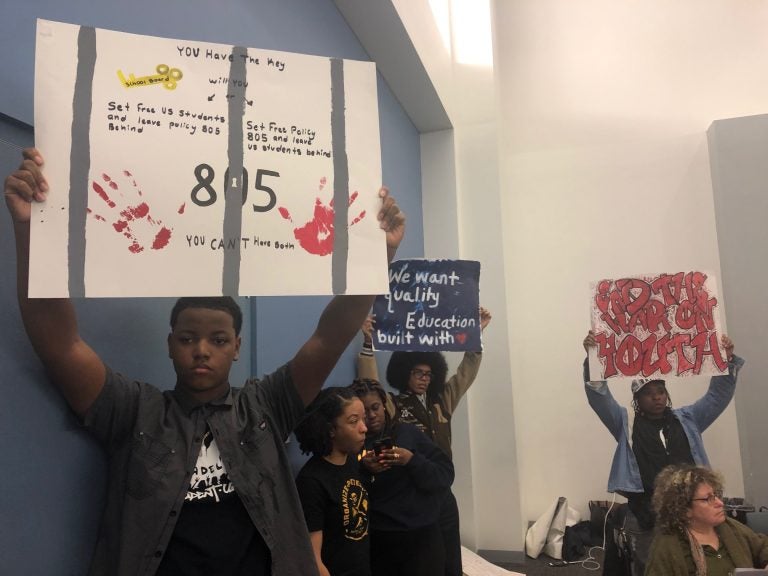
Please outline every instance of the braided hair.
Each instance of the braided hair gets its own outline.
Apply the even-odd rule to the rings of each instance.
[[[322,457],[331,453],[333,446],[331,432],[334,428],[336,420],[350,403],[357,398],[356,394],[347,387],[330,387],[322,390],[311,404],[307,407],[305,416],[296,428],[295,433],[302,453],[307,454],[311,453],[315,456]]]

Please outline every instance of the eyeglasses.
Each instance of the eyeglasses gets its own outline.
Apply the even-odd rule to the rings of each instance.
[[[710,505],[714,505],[718,500],[722,502],[723,495],[723,491],[716,491],[706,497],[700,498],[692,498],[692,501],[699,501],[706,502]]]
[[[420,379],[426,379],[431,380],[433,375],[434,374],[430,371],[424,371],[420,369],[414,369],[410,372],[415,378]]]

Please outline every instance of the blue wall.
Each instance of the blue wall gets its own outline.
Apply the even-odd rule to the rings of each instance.
[[[0,276],[0,453],[5,457],[0,503],[0,562],[3,574],[37,576],[85,574],[88,565],[104,494],[105,462],[99,447],[82,431],[55,390],[48,385],[43,372],[24,335],[15,301],[15,260],[10,219],[4,209],[0,218],[0,258],[6,271]],[[32,145],[32,133],[2,115],[32,124],[35,21],[37,17],[131,32],[363,60],[369,59],[331,0],[219,0],[215,3],[198,0],[134,0],[130,3],[113,0],[24,1],[5,0],[0,25],[0,78],[4,78],[0,99],[0,174],[3,178],[18,165],[21,147]],[[173,386],[174,378],[165,343],[172,299],[91,299],[77,303],[83,336],[112,367],[135,378],[150,381],[165,389]],[[243,333],[246,347],[231,377],[239,385],[248,374],[261,375],[289,359],[313,329],[326,298],[274,297],[240,300],[247,317]],[[403,257],[422,256],[419,135],[383,81],[379,78],[379,96],[383,177],[408,215],[408,231],[399,255]],[[351,346],[328,382],[343,385],[353,378],[356,344]]]

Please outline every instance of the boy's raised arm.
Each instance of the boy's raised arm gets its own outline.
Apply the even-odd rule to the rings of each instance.
[[[319,392],[325,380],[348,345],[355,336],[369,312],[374,300],[374,295],[335,296],[323,311],[315,331],[308,341],[303,345],[291,362],[291,370],[294,383],[305,405],[309,404]],[[380,226],[386,233],[388,261],[391,261],[404,235],[405,227],[405,217],[386,188],[382,188],[379,193],[382,200],[382,206],[378,216]]]
[[[23,160],[18,169],[5,179],[4,194],[7,207],[13,222],[16,243],[17,261],[17,288],[19,307],[26,331],[33,347],[45,366],[50,378],[59,389],[72,409],[82,417],[94,402],[103,387],[105,376],[105,368],[100,358],[80,337],[74,308],[70,299],[28,299],[30,221],[33,203],[46,201],[48,185],[42,173],[43,161],[41,154],[33,147],[23,150]]]

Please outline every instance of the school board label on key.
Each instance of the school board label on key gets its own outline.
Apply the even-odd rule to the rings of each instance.
[[[45,173],[51,187],[47,201],[35,207],[31,224],[30,295],[34,297],[89,296],[138,296],[381,293],[387,291],[386,242],[377,220],[381,174],[375,65],[369,63],[208,43],[152,37],[39,20],[37,32],[35,94],[36,145],[46,158]]]

